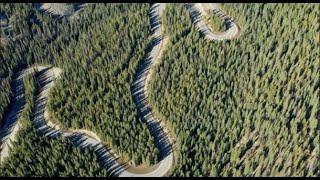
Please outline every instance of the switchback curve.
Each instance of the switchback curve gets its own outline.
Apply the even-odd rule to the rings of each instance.
[[[1,130],[1,161],[9,155],[8,149],[12,141],[20,128],[20,124],[17,120],[24,105],[23,77],[28,74],[32,74],[36,71],[42,72],[39,78],[40,86],[40,92],[36,100],[34,117],[32,122],[36,129],[47,136],[55,138],[61,136],[69,139],[72,143],[81,148],[90,148],[94,150],[97,155],[100,164],[102,168],[108,168],[110,175],[123,177],[142,176],[150,177],[151,176],[165,176],[169,172],[173,165],[173,160],[172,141],[168,136],[168,132],[160,122],[154,118],[151,107],[148,105],[147,98],[148,97],[147,90],[148,83],[151,75],[150,70],[154,64],[158,61],[163,51],[164,41],[163,28],[161,22],[161,17],[166,5],[165,3],[157,3],[151,6],[150,15],[150,19],[152,35],[152,46],[151,50],[148,54],[147,58],[140,63],[136,73],[132,87],[133,98],[144,123],[146,123],[155,140],[156,145],[159,150],[161,160],[153,171],[146,173],[135,173],[128,171],[126,166],[116,161],[119,157],[111,152],[101,141],[95,133],[85,130],[61,130],[59,126],[51,122],[46,111],[45,106],[50,88],[54,85],[55,79],[59,77],[61,70],[58,68],[51,68],[44,66],[38,66],[21,71],[18,76],[14,81],[13,85],[13,89],[15,100],[10,112],[5,119],[5,126]],[[210,40],[220,40],[231,39],[238,35],[240,30],[238,26],[229,17],[224,14],[222,16],[231,22],[227,31],[217,34],[213,33],[199,16],[201,9],[199,14],[199,8],[195,7],[191,4],[187,4],[194,22],[200,32],[204,33],[205,37]],[[220,10],[216,4],[212,3],[212,10],[218,12]]]
[[[82,148],[89,148],[93,149],[97,156],[100,164],[102,168],[107,168],[110,174],[111,175],[125,177],[140,176],[138,177],[144,176],[148,177],[153,176],[158,177],[166,175],[171,168],[173,163],[173,156],[169,142],[159,122],[154,119],[147,118],[148,115],[144,114],[143,118],[154,136],[161,155],[161,161],[154,166],[156,167],[153,171],[145,173],[135,173],[128,171],[126,166],[116,161],[119,157],[111,152],[100,140],[97,135],[92,132],[84,130],[63,130],[57,125],[50,121],[45,106],[50,88],[54,85],[55,79],[59,77],[61,72],[60,68],[51,68],[44,66],[37,66],[19,72],[17,77],[14,82],[14,89],[13,89],[15,98],[13,107],[5,120],[5,125],[1,133],[1,141],[3,142],[1,145],[1,161],[9,155],[8,149],[15,137],[20,127],[18,120],[20,113],[24,106],[23,77],[29,74],[34,74],[37,70],[41,74],[38,79],[40,86],[40,91],[35,103],[35,110],[32,122],[33,126],[40,132],[46,136],[54,138],[61,137],[68,138],[75,146]],[[166,4],[156,4],[151,7],[150,15],[150,19],[152,30],[152,34],[153,40],[152,49],[145,61],[149,61],[154,62],[162,50],[162,39],[158,39],[162,36],[162,27],[160,22],[160,18]],[[138,91],[141,81],[137,78],[133,85],[134,96],[140,113],[144,113],[146,109],[150,109],[147,104],[143,104],[143,100],[138,100]],[[138,69],[137,73],[139,78],[142,73],[146,78],[149,73],[145,73],[151,64]],[[143,80],[143,87],[148,81]]]
[[[204,35],[206,39],[211,40],[219,41],[224,40],[230,40],[240,35],[240,27],[234,22],[232,18],[223,11],[222,11],[217,3],[200,3],[190,4],[192,3],[188,4],[187,5],[192,18],[193,23],[194,23],[198,30],[199,31]],[[227,30],[223,32],[213,32],[207,24],[203,18],[206,12],[205,11],[204,6],[217,15],[223,20],[224,20],[227,25]]]

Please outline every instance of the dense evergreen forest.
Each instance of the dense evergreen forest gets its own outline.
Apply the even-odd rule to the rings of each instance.
[[[229,41],[207,41],[194,26],[186,6],[182,4],[167,4],[163,18],[165,33],[170,39],[166,46],[159,64],[154,68],[148,91],[150,103],[157,118],[166,122],[167,128],[175,137],[175,162],[171,176],[320,176],[320,109],[319,105],[320,89],[320,54],[319,47],[320,43],[319,4],[221,4],[221,8],[231,16],[241,29],[241,36]],[[139,62],[145,57],[151,45],[149,13],[150,4],[91,4],[84,6],[75,19],[59,18],[51,14],[39,11],[31,4],[20,4],[0,3],[1,32],[0,63],[0,129],[3,125],[3,120],[11,106],[12,97],[11,86],[16,73],[20,70],[36,64],[52,65],[62,69],[62,73],[50,93],[47,107],[50,113],[50,119],[66,129],[86,129],[94,132],[125,161],[129,161],[135,165],[149,165],[158,162],[158,152],[154,140],[145,124],[141,123],[131,93],[133,78]],[[55,139],[45,137],[37,132],[31,122],[35,97],[38,93],[37,82],[34,76],[27,76],[24,81],[26,96],[26,105],[19,120],[23,127],[19,132],[10,156],[0,166],[0,176],[108,176],[107,170],[100,168],[95,154],[90,149],[79,149],[63,138]],[[225,26],[220,19],[210,14],[207,20],[215,31],[225,31]]]
[[[134,104],[131,96],[130,87],[137,64],[142,57],[148,44],[149,26],[148,12],[149,4],[111,4],[86,6],[84,12],[79,14],[81,21],[71,22],[65,19],[59,20],[47,14],[36,11],[31,4],[13,5],[3,3],[1,10],[10,18],[9,23],[14,20],[14,15],[23,17],[17,25],[24,32],[12,34],[26,34],[23,38],[3,47],[1,62],[1,84],[5,87],[1,91],[1,115],[3,115],[10,99],[10,85],[14,72],[28,64],[39,63],[52,64],[63,68],[64,72],[62,81],[57,83],[52,91],[55,101],[49,104],[55,119],[67,127],[82,128],[93,130],[118,153],[123,155],[124,160],[132,160],[138,164],[146,162],[145,157],[147,153],[152,164],[157,158],[157,150],[154,145],[153,140],[148,130],[139,122]],[[35,19],[38,24],[34,23],[26,24],[31,19]],[[69,100],[64,97],[72,92]],[[64,109],[68,109],[69,113],[63,113]],[[71,88],[64,89],[66,85]],[[17,29],[13,25],[12,30]],[[9,43],[14,40],[9,39]],[[70,103],[65,103],[66,99]]]
[[[33,64],[49,64],[63,69],[63,75],[52,90],[52,97],[57,100],[48,103],[53,114],[52,118],[66,127],[75,129],[82,128],[94,131],[105,142],[126,160],[131,160],[135,164],[147,164],[156,162],[158,153],[154,145],[153,139],[145,125],[139,122],[135,106],[132,100],[130,87],[137,64],[144,55],[146,50],[150,43],[149,37],[149,19],[147,15],[149,11],[149,4],[110,4],[88,5],[79,15],[80,21],[69,21],[64,18],[57,18],[49,14],[39,12],[30,4],[1,4],[1,13],[7,16],[11,25],[11,35],[6,37],[8,42],[1,45],[1,56],[0,60],[1,94],[1,121],[8,108],[11,97],[10,86],[16,72]],[[69,113],[64,113],[64,109],[68,109]],[[69,98],[65,98],[68,93]],[[66,99],[70,102],[65,103]]]
[[[38,135],[31,123],[32,113],[34,106],[35,95],[37,90],[36,79],[30,75],[24,78],[25,93],[26,101],[26,105],[19,120],[23,127],[20,131],[17,140],[13,143],[11,155],[0,165],[0,176],[108,176],[106,169],[100,169],[97,158],[93,152],[86,149],[81,149],[74,147],[71,143],[63,139],[55,139],[55,140]]]
[[[62,63],[64,72],[61,79],[52,90],[52,94],[49,98],[48,105],[49,112],[52,112],[51,119],[61,123],[66,128],[93,130],[98,136],[119,154],[121,154],[125,161],[132,160],[134,164],[149,163],[156,162],[157,158],[157,150],[154,145],[153,139],[145,125],[141,124],[138,118],[136,108],[133,102],[131,92],[131,86],[134,74],[139,61],[144,55],[149,43],[148,37],[149,33],[149,19],[147,15],[149,10],[149,5],[143,4],[125,4],[117,5],[113,4],[105,7],[96,6],[101,9],[96,11],[102,12],[100,20],[95,20],[95,24],[86,33],[80,36],[79,40],[72,43],[62,51],[59,52],[60,56],[55,58]],[[146,155],[150,158],[150,162],[145,160]]]
[[[239,38],[231,41],[213,42],[207,41],[199,34],[186,16],[188,12],[185,6],[175,5],[170,4],[166,9],[165,26],[170,31],[166,31],[171,38],[160,64],[155,69],[155,75],[150,83],[149,96],[158,117],[170,125],[169,129],[173,130],[177,137],[178,161],[172,176],[315,176],[320,176],[319,122],[320,118],[319,103],[320,92],[319,85],[319,46],[316,40],[316,35],[319,31],[319,5],[311,4],[245,4],[233,5],[227,4],[223,6],[234,18],[241,28],[241,34]]]

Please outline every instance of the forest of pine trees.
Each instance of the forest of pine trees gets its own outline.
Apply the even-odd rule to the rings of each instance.
[[[0,165],[0,176],[108,176],[106,169],[101,169],[98,163],[98,160],[94,152],[87,149],[81,149],[74,147],[71,143],[66,140],[61,138],[57,139],[52,139],[40,136],[31,124],[32,110],[34,107],[35,96],[37,92],[37,84],[34,76],[29,75],[24,78],[24,83],[26,103],[18,122],[22,124],[22,129],[20,129],[18,137],[13,143],[10,156]]]
[[[319,99],[320,95],[319,82],[319,47],[315,42],[316,33],[319,33],[319,24],[316,19],[319,14],[319,6],[312,4],[247,4],[233,5],[227,4],[222,7],[232,15],[241,28],[241,34],[239,38],[231,41],[213,42],[205,40],[187,18],[178,18],[187,16],[188,12],[185,6],[171,5],[166,9],[165,26],[175,30],[167,34],[171,39],[160,63],[155,69],[155,75],[151,81],[149,92],[149,97],[158,117],[170,125],[169,129],[173,130],[177,137],[178,161],[172,176],[320,176],[319,123]]]
[[[171,41],[166,46],[159,64],[155,68],[148,90],[150,102],[156,117],[164,121],[168,128],[176,137],[175,163],[171,176],[320,176],[320,112],[319,107],[320,87],[319,16],[319,4],[220,4],[221,8],[231,16],[241,29],[240,35],[237,39],[217,42],[205,40],[192,23],[191,18],[186,6],[181,4],[168,4],[163,15],[165,33]],[[149,15],[150,4],[91,4],[84,7],[78,15],[78,20],[57,17],[35,9],[32,4],[20,4],[0,3],[0,17],[7,17],[10,28],[6,33],[1,29],[0,59],[0,126],[11,105],[12,98],[11,85],[16,73],[23,69],[38,64],[52,65],[62,69],[62,75],[51,90],[47,106],[52,120],[66,129],[85,129],[95,132],[103,141],[126,161],[130,161],[135,165],[145,164],[149,165],[158,162],[158,153],[151,135],[145,124],[141,123],[132,96],[131,87],[138,63],[144,58],[151,43]],[[31,121],[34,102],[37,91],[35,78],[29,75],[24,81],[26,96],[26,105],[19,120],[24,126],[19,132],[10,157],[0,165],[0,176],[108,176],[107,170],[100,168],[94,153],[87,149],[79,149],[64,139],[52,139],[39,134],[32,126]]]
[[[11,34],[26,34],[17,40],[8,37],[8,44],[1,44],[1,56],[0,60],[1,94],[1,121],[8,108],[11,97],[10,84],[18,71],[34,64],[48,64],[62,68],[63,72],[61,80],[57,82],[51,94],[56,101],[49,104],[48,108],[53,110],[53,119],[58,121],[67,128],[82,128],[94,131],[98,135],[125,160],[131,160],[135,164],[154,164],[157,160],[157,150],[154,144],[153,139],[145,125],[140,122],[131,95],[131,84],[136,66],[145,53],[145,49],[150,45],[149,34],[149,4],[103,4],[86,6],[84,11],[79,14],[81,21],[68,21],[64,18],[59,19],[45,13],[38,12],[31,4],[21,4],[17,5],[1,4],[1,13],[9,17],[9,24],[18,20],[17,27],[12,27]],[[69,94],[69,103],[64,103],[66,94]],[[68,109],[69,113],[63,113],[61,105]],[[37,19],[31,22],[24,22],[30,19]],[[25,31],[18,33],[19,29]],[[66,89],[63,87],[71,87]]]

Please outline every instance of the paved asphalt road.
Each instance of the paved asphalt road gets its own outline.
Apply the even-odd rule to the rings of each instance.
[[[54,85],[55,79],[59,77],[61,70],[58,68],[50,68],[43,66],[33,67],[40,72],[38,80],[40,85],[40,92],[36,99],[34,116],[32,123],[38,131],[46,136],[54,138],[62,136],[69,139],[75,145],[81,148],[90,148],[94,150],[99,160],[99,164],[104,168],[108,168],[109,172],[110,173],[115,176],[128,177],[137,176],[158,177],[166,175],[172,166],[173,160],[173,155],[171,151],[157,164],[157,168],[150,172],[142,174],[138,174],[127,171],[124,165],[119,164],[116,157],[104,146],[100,140],[93,137],[82,131],[63,131],[49,119],[45,108],[50,88]],[[15,98],[11,110],[4,120],[5,124],[1,131],[1,161],[10,154],[8,151],[12,141],[16,135],[20,127],[18,119],[25,104],[24,100],[23,77],[34,72],[33,68],[30,68],[19,73],[18,77],[15,80],[13,90]],[[165,7],[165,4],[156,4],[151,7],[150,17],[151,16],[151,24],[159,24],[156,26],[152,26],[153,31],[154,43],[150,55],[151,62],[155,61],[162,50],[162,40],[158,41],[157,38],[162,36],[162,27],[159,25],[160,21],[160,17]],[[157,136],[161,135],[161,140],[159,137],[155,137],[156,141],[158,138],[161,142],[155,142],[159,145],[167,145],[168,141],[164,133],[159,133],[160,124],[153,118],[145,115],[143,116],[149,128],[155,132],[157,132]],[[143,108],[149,108],[146,103],[141,105],[139,109],[141,113]],[[166,149],[171,149],[169,148],[160,148],[160,153]],[[143,81],[142,84],[138,83],[144,87],[147,81]],[[149,63],[149,66],[145,66],[143,72],[151,66]],[[138,103],[142,103],[142,101],[138,101]],[[94,134],[96,136],[92,131],[90,134]],[[144,77],[148,75],[146,73]]]
[[[238,25],[233,21],[231,17],[230,17],[222,11],[220,9],[217,3],[196,3],[194,4],[188,4],[188,8],[191,14],[193,21],[200,32],[204,34],[206,39],[219,41],[232,39],[237,36],[239,35],[240,29]],[[212,32],[208,26],[205,22],[202,17],[205,13],[203,7],[204,6],[214,13],[219,17],[226,23],[227,23],[227,30],[223,32]]]
[[[86,133],[85,131],[63,131],[48,118],[45,106],[50,88],[54,85],[55,79],[59,77],[61,70],[58,68],[51,68],[43,66],[38,66],[34,68],[29,68],[19,73],[13,84],[14,101],[10,111],[4,119],[4,125],[1,129],[1,161],[9,155],[8,148],[19,130],[20,125],[18,119],[25,104],[23,84],[23,76],[34,73],[35,68],[40,74],[38,79],[40,86],[40,91],[35,103],[35,114],[32,123],[40,133],[53,138],[61,136],[69,139],[75,145],[81,148],[90,148],[94,150],[98,158],[100,165],[104,168],[108,168],[110,175],[124,177],[141,176],[152,177],[159,177],[167,175],[173,164],[173,158],[172,145],[164,128],[161,126],[159,121],[154,118],[152,110],[147,101],[147,87],[150,77],[150,70],[155,63],[159,60],[159,56],[164,49],[163,44],[164,38],[161,17],[165,8],[165,3],[157,3],[152,6],[149,14],[153,41],[151,50],[148,54],[148,57],[141,62],[135,76],[132,91],[134,100],[138,109],[139,114],[142,118],[143,123],[146,123],[155,140],[156,147],[159,149],[161,159],[156,168],[151,172],[140,174],[130,172],[126,170],[126,166],[118,163],[117,160],[118,157],[109,151],[96,136],[93,132]],[[221,17],[227,22],[229,27],[227,31],[217,34],[211,32],[202,19],[200,14],[204,13],[200,5],[188,5],[190,11],[194,22],[201,32],[203,32],[206,38],[212,40],[219,40],[230,39],[236,36],[239,32],[239,28],[227,15],[222,12],[216,4],[210,3],[210,9],[216,14]]]

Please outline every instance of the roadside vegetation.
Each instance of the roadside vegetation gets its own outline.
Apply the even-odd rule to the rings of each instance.
[[[207,21],[210,29],[211,29],[215,32],[223,32],[227,30],[225,22],[219,17],[213,13],[212,12],[210,13],[209,11],[209,13],[206,18],[207,18]]]
[[[171,176],[320,176],[320,114],[319,99],[320,95],[319,4],[220,4],[221,8],[231,16],[241,29],[240,37],[229,41],[208,41],[195,29],[186,6],[179,4],[168,4],[163,15],[164,28],[169,40],[161,59],[154,69],[148,88],[148,97],[156,118],[163,120],[176,139],[175,163]],[[1,3],[0,8],[0,15],[7,18],[11,30],[5,33],[1,30],[1,35],[6,34],[6,43],[0,44],[0,128],[12,100],[11,84],[17,72],[36,64],[48,64],[62,69],[62,74],[51,91],[47,105],[51,120],[66,129],[85,129],[94,132],[125,161],[129,161],[134,165],[149,165],[158,162],[158,151],[147,127],[140,121],[131,91],[133,79],[139,62],[145,57],[151,44],[149,14],[150,4],[92,4],[85,6],[77,16],[78,20],[69,21],[35,9],[32,4],[19,4]],[[0,176],[108,176],[106,170],[101,170],[94,153],[89,150],[79,149],[64,139],[50,139],[36,132],[31,123],[35,97],[38,91],[34,77],[29,76],[24,81],[26,92],[26,105],[20,118],[23,127],[18,134],[9,158],[0,165]],[[222,28],[219,23],[212,27]]]
[[[3,117],[10,107],[9,105],[12,98],[10,84],[18,71],[34,64],[48,64],[59,67],[63,70],[62,76],[53,89],[49,97],[56,100],[48,102],[48,107],[51,111],[51,117],[65,128],[82,129],[93,131],[111,148],[126,161],[130,161],[134,164],[154,164],[157,160],[158,153],[148,128],[139,121],[136,108],[131,95],[131,86],[136,67],[145,54],[145,50],[150,45],[149,34],[149,4],[111,4],[87,5],[78,15],[81,20],[69,22],[65,19],[56,18],[49,14],[37,11],[31,4],[0,4],[2,13],[6,14],[12,22],[18,22],[12,26],[12,37],[20,34],[19,38],[8,38],[9,43],[1,48],[0,69],[1,94],[0,103],[1,125]],[[71,111],[65,113],[66,109]]]
[[[22,126],[16,139],[12,144],[12,148],[10,152],[10,156],[3,161],[0,166],[0,176],[12,176],[16,177],[37,176],[48,176],[52,177],[63,176],[107,176],[107,169],[101,169],[98,163],[98,160],[94,152],[87,149],[79,149],[66,140],[61,138],[57,139],[54,139],[42,136],[32,126],[31,121],[37,88],[36,78],[32,75],[29,75],[24,78],[26,104],[19,119],[19,122]]]
[[[170,4],[165,13],[172,16],[165,16],[165,26],[173,30],[168,32],[172,38],[165,51],[162,59],[154,71],[156,75],[152,79],[149,86],[150,102],[154,108],[157,117],[165,121],[178,137],[176,145],[179,146],[178,159],[172,176],[320,176],[319,140],[320,121],[319,100],[320,95],[319,82],[319,47],[314,38],[319,32],[319,25],[317,21],[319,13],[319,5],[313,4],[249,4],[225,5],[221,7],[230,14],[241,27],[241,35],[235,40],[219,42],[205,40],[186,17],[187,9],[178,5]]]

